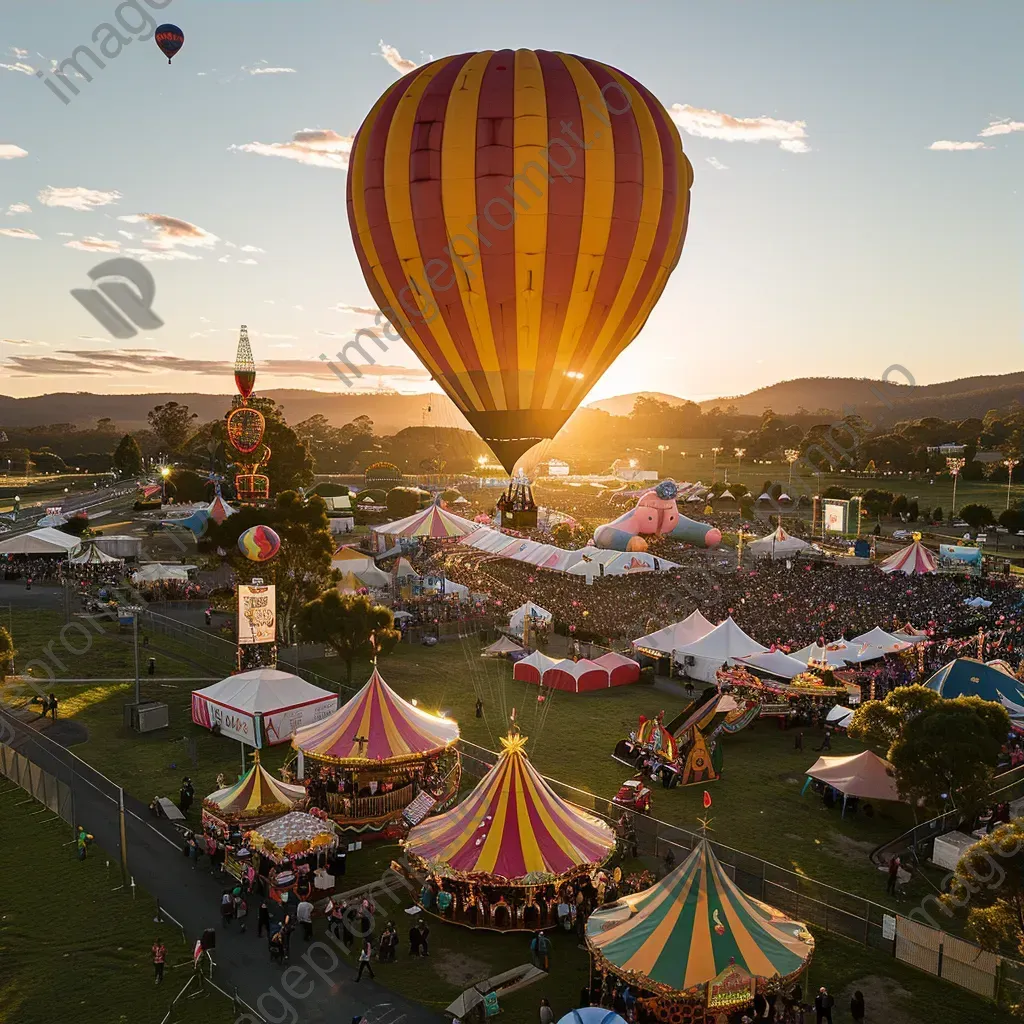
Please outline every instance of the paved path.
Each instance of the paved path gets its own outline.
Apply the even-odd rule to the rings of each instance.
[[[355,983],[354,956],[348,958],[328,942],[319,947],[308,963],[302,960],[307,948],[298,930],[292,937],[291,971],[269,964],[266,939],[256,937],[256,906],[251,904],[246,934],[234,922],[226,929],[220,925],[219,902],[224,886],[202,860],[195,871],[182,853],[180,835],[168,821],[152,818],[144,804],[125,794],[128,863],[135,882],[160,900],[162,906],[184,926],[190,949],[169,942],[169,963],[180,963],[190,958],[191,945],[206,927],[217,927],[214,981],[229,992],[233,989],[268,1021],[290,1021],[332,1024],[349,1024],[356,1013],[367,1013],[372,1024],[438,1024],[449,1019],[411,1003],[368,979]],[[37,734],[19,736],[11,744],[53,775],[73,783],[75,817],[115,861],[120,846],[117,803],[108,796],[117,790],[62,747]],[[164,994],[168,997],[187,981],[187,967],[169,972]],[[401,961],[394,966],[374,965],[379,978],[402,969]],[[314,938],[324,937],[324,921],[316,921]],[[235,1024],[258,1024],[255,1018],[243,1014]],[[306,999],[289,995],[285,983],[292,993],[306,994]],[[294,968],[307,971],[303,977]],[[284,1007],[291,1003],[294,1014]]]

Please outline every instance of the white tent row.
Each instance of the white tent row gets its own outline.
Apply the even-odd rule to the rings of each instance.
[[[834,641],[823,646],[819,644],[811,644],[793,653],[792,657],[806,664],[811,661],[824,662],[833,668],[842,668],[849,664],[858,664],[879,659],[887,654],[896,653],[910,648],[926,637],[895,636],[878,627],[850,640],[841,637]]]
[[[697,609],[685,619],[632,641],[635,652],[652,651],[664,656],[671,656],[675,650],[698,640],[712,631],[716,627]]]
[[[767,652],[768,648],[760,644],[744,632],[730,617],[699,639],[676,649],[673,654],[674,660],[683,664],[687,676],[692,679],[712,683],[716,681],[716,673],[722,666],[736,664],[739,658]]]
[[[131,576],[134,583],[170,581],[187,581],[189,570],[194,570],[196,566],[186,565],[173,565],[157,563],[152,563],[142,567]]]
[[[736,659],[739,664],[775,677],[787,681],[807,670],[807,665],[779,650],[769,651],[740,657]]]
[[[0,554],[49,555],[66,555],[81,545],[81,539],[53,528],[42,528],[19,535],[0,543]]]

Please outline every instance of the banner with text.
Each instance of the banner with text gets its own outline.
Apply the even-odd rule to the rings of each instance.
[[[275,586],[271,585],[264,586],[244,585],[239,584],[238,589],[238,644],[259,644],[276,642],[276,609]]]

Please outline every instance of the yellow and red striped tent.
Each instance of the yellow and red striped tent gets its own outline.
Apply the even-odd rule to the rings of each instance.
[[[293,747],[314,760],[345,766],[365,765],[369,762],[386,763],[420,760],[446,749],[458,739],[459,729],[456,722],[424,711],[405,700],[388,685],[375,667],[369,680],[357,694],[328,718],[297,730],[292,739]]]
[[[274,778],[260,763],[258,750],[253,753],[254,765],[240,780],[205,797],[203,801],[204,817],[211,816],[224,822],[237,823],[254,823],[285,814],[306,798],[305,786],[285,783]]]
[[[409,538],[456,539],[467,535],[479,529],[479,525],[451,512],[437,504],[434,504],[403,519],[371,528],[373,532],[390,536]]]
[[[804,968],[813,954],[814,941],[804,924],[786,919],[780,912],[743,893],[732,881],[704,839],[678,868],[647,890],[624,897],[593,912],[587,922],[586,937],[588,946],[599,966],[640,987],[659,994],[705,998],[706,988],[726,973],[750,979],[793,978]]]
[[[523,749],[527,738],[516,735],[501,739],[503,749],[497,762],[459,806],[413,827],[406,841],[405,850],[439,877],[486,877],[499,882],[524,885],[550,881],[590,869],[604,863],[615,848],[615,833],[606,823],[561,799],[531,764]]]

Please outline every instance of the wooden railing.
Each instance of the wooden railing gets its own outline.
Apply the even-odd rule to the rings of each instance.
[[[345,818],[370,819],[381,817],[404,809],[414,798],[414,786],[412,782],[404,786],[383,794],[366,797],[352,797],[337,793],[328,793],[328,810],[331,815]]]

